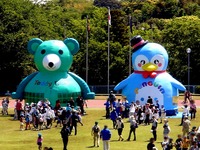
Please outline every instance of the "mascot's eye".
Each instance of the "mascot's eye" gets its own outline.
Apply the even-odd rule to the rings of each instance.
[[[145,60],[141,60],[140,62],[143,66],[145,64]]]
[[[59,50],[59,52],[58,50],[59,54],[63,55],[61,54],[63,54],[63,50]]]
[[[158,64],[159,62],[160,61],[156,59],[155,61],[154,59],[154,64]]]
[[[43,49],[41,52],[41,54],[45,54],[46,50]]]

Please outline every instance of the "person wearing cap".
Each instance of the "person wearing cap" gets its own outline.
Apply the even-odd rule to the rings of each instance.
[[[100,127],[98,126],[98,122],[96,121],[94,126],[92,128],[91,134],[93,137],[93,142],[95,148],[96,144],[98,148],[99,147],[100,139]]]
[[[130,123],[130,128],[129,135],[127,141],[130,141],[131,135],[133,131],[134,137],[134,139],[132,140],[136,141],[136,128],[138,128],[138,125],[136,121],[134,116],[133,115],[129,117],[131,118],[129,119]]]
[[[187,134],[188,135],[191,123],[189,119],[188,120],[188,116],[185,116],[184,119],[182,127],[183,136],[185,136]]]
[[[116,124],[116,128],[118,132],[119,139],[117,140],[120,141],[120,140],[123,141],[124,140],[122,134],[124,126],[123,120],[122,120],[121,116],[118,116]]]
[[[112,92],[114,91],[110,91],[109,97],[108,98],[110,102],[111,106],[111,109],[113,109],[113,103],[116,99],[116,97],[114,93]]]
[[[42,150],[42,146],[43,138],[41,133],[38,133],[37,141],[38,149],[38,150]]]
[[[70,134],[72,132],[73,126],[75,131],[74,134],[75,135],[77,135],[77,123],[80,123],[83,127],[83,123],[81,122],[81,118],[77,115],[75,111],[72,111],[72,115],[69,117],[70,125]]]
[[[110,150],[110,146],[109,142],[111,137],[111,131],[109,130],[107,125],[104,125],[104,129],[102,131],[101,129],[100,135],[100,139],[102,139],[103,143],[103,150]]]

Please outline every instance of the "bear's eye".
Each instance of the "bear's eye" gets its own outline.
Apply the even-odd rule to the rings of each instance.
[[[59,50],[59,52],[58,50],[59,54],[63,55],[61,54],[63,54],[63,50]]]
[[[44,50],[41,50],[41,54],[45,54],[46,50],[42,49]]]

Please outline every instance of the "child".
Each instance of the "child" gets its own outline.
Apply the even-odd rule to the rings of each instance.
[[[160,118],[160,123],[162,123],[162,118],[163,120],[166,116],[166,111],[163,104],[162,106],[161,104],[160,115],[161,113]]]
[[[38,149],[41,150],[42,150],[42,146],[43,138],[40,132],[38,135],[37,141]]]
[[[20,117],[20,130],[23,131],[24,129],[24,127],[25,119],[23,114],[21,114]]]
[[[29,127],[29,131],[31,129],[30,124],[30,116],[31,115],[27,114],[25,119],[26,125],[25,129],[26,131]]]
[[[175,144],[176,150],[181,150],[182,144],[182,136],[183,135],[179,134],[176,140]]]
[[[170,132],[170,128],[168,122],[168,120],[166,119],[164,119],[163,131],[163,135],[164,137],[167,136],[167,138]]]
[[[168,136],[165,136],[163,142],[162,141],[161,145],[163,149],[164,150],[166,150],[168,146],[169,142],[169,140]]]
[[[184,136],[182,142],[182,150],[188,150],[189,146],[190,146],[190,142],[188,138],[186,137],[188,136]]]

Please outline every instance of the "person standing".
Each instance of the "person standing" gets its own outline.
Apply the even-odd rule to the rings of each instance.
[[[163,137],[169,137],[169,134],[171,130],[169,124],[168,123],[168,119],[164,119],[163,132]]]
[[[97,143],[97,147],[99,147],[100,139],[100,127],[98,126],[98,122],[95,122],[95,124],[92,128],[91,135],[93,136],[94,148]]]
[[[41,133],[39,133],[38,136],[37,140],[38,150],[42,150],[42,146],[43,138]]]
[[[85,112],[84,107],[84,102],[83,98],[79,95],[76,100],[77,104],[77,106],[79,106],[81,111],[81,115],[84,115]]]
[[[182,136],[183,135],[179,134],[176,140],[174,145],[175,145],[176,150],[181,150],[182,142]]]
[[[63,127],[60,132],[61,134],[62,139],[63,143],[63,150],[67,150],[68,141],[68,137],[70,133],[70,129],[68,128],[66,124],[63,124]]]
[[[152,118],[153,120],[151,129],[152,131],[153,136],[155,141],[157,140],[157,126],[158,122],[156,118],[155,117],[154,115]]]
[[[109,142],[111,137],[111,131],[109,130],[107,125],[104,125],[104,129],[102,131],[101,129],[100,135],[100,139],[102,139],[103,143],[103,150],[110,150],[110,146]]]
[[[180,126],[182,126],[184,118],[189,116],[189,112],[188,105],[184,105],[183,108],[182,117]]]
[[[116,125],[116,121],[118,117],[118,115],[115,108],[113,108],[112,112],[110,114],[110,119],[112,120],[113,124],[113,129],[115,129]]]
[[[184,94],[184,100],[185,104],[186,102],[191,100],[191,94],[189,90],[186,90]]]
[[[22,101],[23,100],[18,100],[16,104],[16,108],[18,119],[19,121],[20,119],[21,111],[23,110]]]
[[[194,119],[195,119],[196,115],[196,109],[197,111],[196,106],[196,105],[194,100],[191,100],[190,103],[190,112],[189,110],[190,114],[191,120]]]
[[[150,103],[147,103],[144,107],[145,118],[145,122],[144,120],[145,125],[149,125],[150,123],[150,116],[152,112],[150,108]]]
[[[77,115],[75,111],[72,111],[72,114],[69,119],[70,121],[70,135],[74,126],[75,133],[73,134],[77,135],[77,123],[80,123],[83,127],[83,123],[81,122],[81,118]]]
[[[148,102],[151,106],[153,104],[153,100],[150,95],[149,97],[148,95],[147,104]]]
[[[191,123],[187,116],[185,116],[182,127],[183,136],[185,136],[187,134],[188,135],[190,128]]]
[[[116,97],[114,93],[112,92],[114,91],[110,91],[109,97],[108,98],[110,102],[111,106],[111,110],[114,108],[113,104],[116,99]]]
[[[162,123],[162,120],[166,118],[166,111],[164,105],[161,105],[160,112],[160,123]]]
[[[118,132],[119,139],[117,140],[120,141],[120,140],[123,141],[124,140],[122,134],[124,126],[123,120],[122,119],[120,115],[117,120],[116,127],[116,128]]]
[[[106,110],[106,119],[109,119],[110,117],[110,109],[111,107],[109,99],[106,99],[108,100],[104,103]]]
[[[130,120],[129,118],[130,123],[130,127],[129,136],[127,140],[128,141],[130,141],[132,131],[134,135],[134,139],[132,140],[136,141],[136,132],[135,134],[136,130],[136,127],[137,129],[138,125],[134,117],[135,116],[130,116]]]

